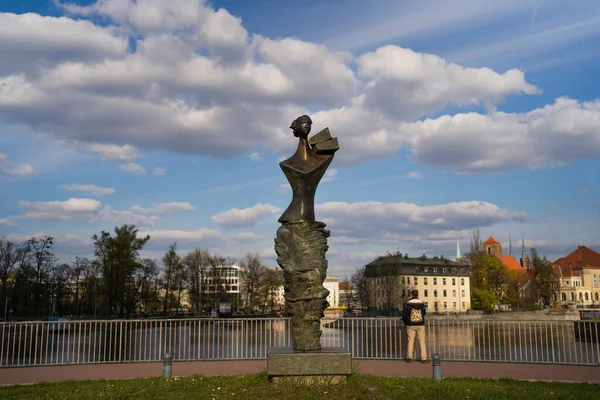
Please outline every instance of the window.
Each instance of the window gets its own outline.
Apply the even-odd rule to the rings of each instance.
[[[571,291],[570,296],[571,301],[574,301],[575,299],[574,293],[572,292]]]
[[[434,290],[434,297],[438,297],[438,291],[436,290]]]
[[[585,294],[585,301],[589,301],[589,297],[587,291]]]
[[[567,301],[567,298],[566,293],[563,292],[561,295],[562,302],[563,301]]]
[[[428,272],[428,267],[424,267],[424,272]]]
[[[461,278],[461,285],[464,285],[464,278]]]
[[[465,289],[461,290],[461,296],[464,297],[465,297],[465,290],[463,290]]]
[[[418,285],[418,277],[414,277],[414,284],[417,285]]]
[[[595,294],[595,300],[598,301],[599,301],[599,295],[597,291]]]
[[[437,278],[433,278],[433,285],[437,285]]]
[[[454,278],[452,278],[452,284],[453,286],[456,285],[456,279]]]
[[[437,267],[434,267],[433,270],[434,273],[437,273]]]
[[[488,246],[487,251],[489,256],[490,254],[491,256],[491,247]]]
[[[408,278],[407,276],[407,284],[410,285],[410,281],[411,281],[409,276]]]
[[[402,277],[402,283],[404,286],[405,282],[405,277]]]
[[[583,301],[583,296],[581,292],[579,292],[579,300],[582,301]]]
[[[444,267],[442,270],[443,273],[446,273],[447,271],[446,267],[445,269]]]
[[[428,297],[428,290],[424,290],[424,297]]]
[[[466,303],[464,302],[462,302],[462,308],[463,310],[466,309]]]
[[[424,285],[427,285],[428,283],[428,279],[426,276],[424,279]]]
[[[456,290],[453,290],[452,292],[452,296],[455,297],[456,297]]]
[[[445,302],[443,303],[444,307],[444,311],[447,311],[448,305],[447,307],[447,302]]]
[[[446,285],[446,278],[442,278],[442,284],[445,285]]]
[[[455,302],[453,302],[453,310],[456,310],[457,306],[457,303]]]
[[[444,289],[443,292],[443,297],[447,297],[447,290]]]
[[[427,311],[428,307],[428,302],[424,302],[425,308]]]
[[[437,311],[438,307],[438,302],[434,302],[434,307]]]

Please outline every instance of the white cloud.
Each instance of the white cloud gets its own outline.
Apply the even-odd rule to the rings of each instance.
[[[499,171],[507,169],[532,169],[566,164],[580,159],[600,156],[600,100],[582,103],[568,98],[558,98],[555,103],[528,112],[516,114],[496,112],[485,115],[475,113],[448,115],[413,123],[406,124],[402,129],[409,142],[412,159],[419,163],[466,173],[471,172]]]
[[[155,167],[152,174],[162,176],[166,175],[166,170],[162,168],[156,167]]]
[[[409,178],[414,179],[421,179],[423,176],[420,172],[416,171],[411,171],[408,175]]]
[[[327,171],[322,181],[323,182],[327,182],[335,179],[336,178],[338,174],[338,170],[332,168]]]
[[[255,233],[251,232],[241,232],[243,233],[239,233],[232,235],[228,237],[233,241],[239,243],[247,244],[251,244],[259,242],[263,239],[263,237]]]
[[[255,152],[250,155],[250,160],[256,162],[264,160],[260,154],[260,153]]]
[[[147,209],[145,209],[138,205],[134,205],[129,209],[132,211],[143,213],[173,214],[178,214],[182,212],[189,211],[195,211],[196,208],[188,202],[169,202],[167,203],[153,203],[151,207]]]
[[[146,172],[145,168],[138,164],[134,163],[128,163],[119,166],[119,169],[132,174],[145,174]]]
[[[289,183],[281,183],[279,187],[279,192],[283,194],[286,194],[290,192],[291,190]]]
[[[177,242],[178,248],[213,247],[219,247],[223,245],[223,240],[219,231],[211,229],[202,228],[194,231],[176,230],[165,230],[143,231],[138,232],[139,237],[140,236],[150,235],[149,245],[156,246],[163,246]]]
[[[110,195],[115,193],[115,188],[106,188],[94,185],[88,184],[70,184],[68,185],[62,185],[61,188],[70,191],[82,191],[85,195],[100,196]]]
[[[49,220],[88,220],[94,217],[100,209],[101,202],[97,200],[86,198],[71,198],[65,201],[34,202],[28,201],[19,201],[18,206],[27,213],[18,217],[23,218]]]
[[[428,235],[437,234],[441,231],[459,231],[481,227],[486,227],[501,222],[513,221],[522,222],[526,220],[526,214],[520,211],[513,211],[502,209],[494,204],[478,201],[471,201],[434,205],[421,206],[410,203],[384,203],[371,201],[354,203],[332,202],[316,205],[317,218],[326,223],[332,231],[338,233],[330,239],[334,242],[341,238],[340,244],[365,243],[379,244],[388,243],[403,243],[409,240],[420,240]]]
[[[0,220],[0,225],[3,226],[11,227],[15,227],[16,225],[15,223],[5,218],[1,219]]]
[[[102,144],[93,143],[86,146],[86,149],[91,152],[95,153],[101,156],[103,159],[108,160],[131,161],[138,157],[139,155],[138,151],[132,146],[127,144],[126,145]]]
[[[260,219],[268,215],[272,215],[282,210],[280,208],[270,204],[265,204],[259,203],[250,208],[240,209],[234,208],[210,217],[218,226],[226,228],[238,228],[254,226]]]
[[[106,206],[96,214],[100,219],[115,226],[120,226],[124,224],[135,225],[139,227],[144,226],[153,226],[160,218],[156,216],[150,216],[137,214],[131,211],[123,210],[116,210],[110,207]]]
[[[392,45],[387,45],[357,58],[359,75],[369,80],[365,87],[365,106],[370,109],[381,111],[389,118],[395,120],[410,120],[443,109],[448,105],[464,106],[494,103],[508,95],[519,94],[538,94],[541,90],[525,81],[524,72],[514,69],[500,74],[488,68],[465,68],[456,64],[448,63],[443,59],[435,55],[419,53]]]
[[[116,34],[114,29],[100,27],[89,21],[42,16],[32,13],[18,14],[0,13],[0,54],[4,55],[0,60],[0,76],[24,72],[32,72],[41,67],[49,67],[62,62],[81,61],[99,61],[111,57],[121,56],[125,54],[128,46],[127,39]]]
[[[26,164],[21,164],[14,167],[8,160],[8,155],[0,153],[0,175],[25,176],[30,176],[35,174],[34,168],[30,165]]]

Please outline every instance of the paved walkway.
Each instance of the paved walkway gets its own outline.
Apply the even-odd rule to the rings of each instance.
[[[0,385],[15,384],[26,384],[40,382],[55,382],[73,380],[120,379],[133,378],[146,378],[162,375],[162,363],[130,363],[128,364],[106,364],[63,366],[0,368]],[[543,380],[600,383],[600,366],[583,366],[501,363],[455,362],[446,361],[441,363],[444,377],[499,378],[509,378],[531,380]],[[178,362],[173,363],[173,376],[187,376],[195,374],[210,376],[215,375],[233,375],[258,373],[266,369],[266,360],[248,361],[212,361]],[[416,377],[432,377],[432,365],[415,362],[410,364],[396,360],[360,360],[358,364],[359,373],[383,376]]]

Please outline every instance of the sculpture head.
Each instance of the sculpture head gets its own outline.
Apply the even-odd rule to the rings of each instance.
[[[293,121],[290,127],[293,131],[295,137],[300,137],[307,138],[311,130],[312,122],[311,118],[307,115],[302,115]]]

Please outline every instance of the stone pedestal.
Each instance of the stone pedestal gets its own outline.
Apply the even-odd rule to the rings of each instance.
[[[347,378],[352,373],[352,360],[350,352],[342,348],[326,347],[319,350],[307,352],[294,351],[292,347],[274,347],[269,349],[267,357],[267,373],[270,381],[276,381],[282,379],[293,379],[305,383],[337,383]]]

